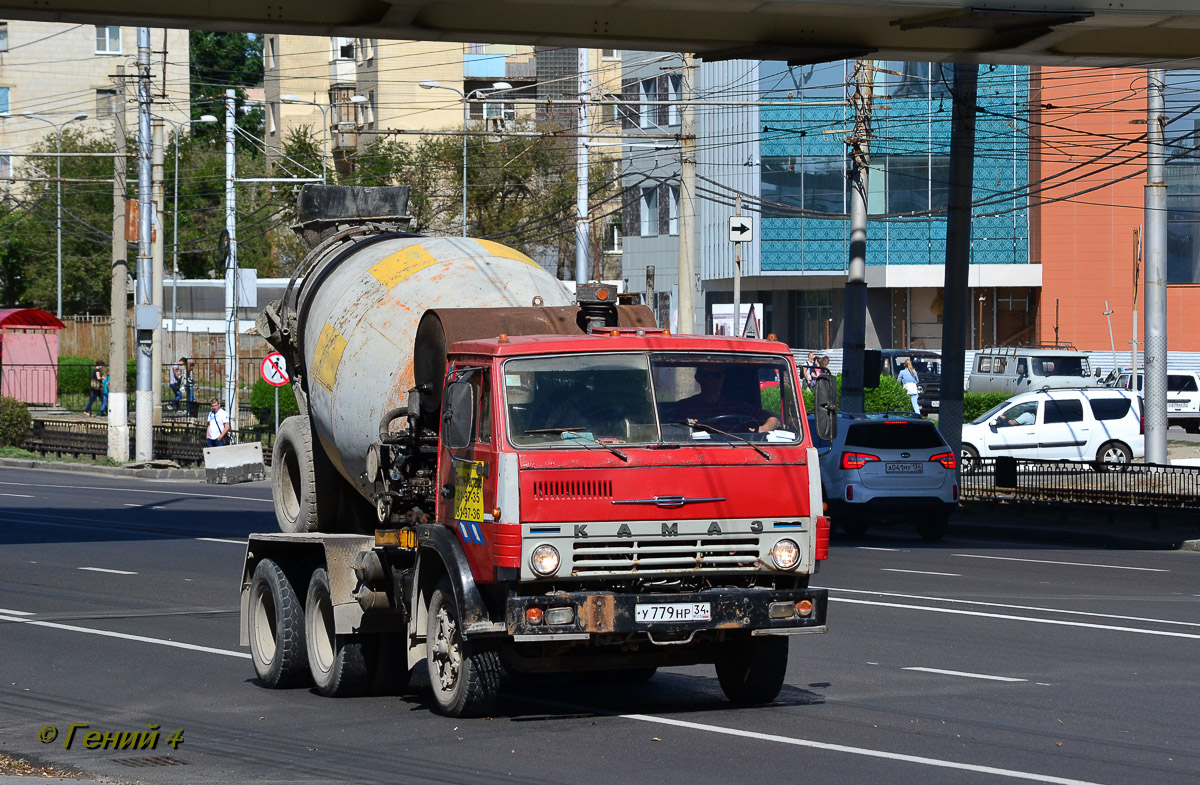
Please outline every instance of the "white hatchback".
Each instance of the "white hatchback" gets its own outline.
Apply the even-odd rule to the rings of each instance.
[[[1091,461],[1098,470],[1126,465],[1135,459],[1144,459],[1145,448],[1141,401],[1133,392],[1111,388],[1084,388],[1051,390],[1023,393],[1012,397],[962,428],[962,472],[967,473],[974,471],[981,457],[1011,456],[1024,459]]]

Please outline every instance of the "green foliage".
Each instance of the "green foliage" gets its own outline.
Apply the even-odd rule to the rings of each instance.
[[[94,358],[89,358],[66,355],[59,355],[57,388],[58,395],[73,394],[88,394],[90,390],[90,380],[92,371],[94,367]]]
[[[763,388],[760,393],[761,401],[761,408],[778,416],[781,414],[781,394],[780,387],[776,386]]]
[[[261,423],[274,422],[275,390],[279,390],[279,416],[280,420],[300,412],[293,388],[290,384],[276,389],[261,378],[254,383],[250,396],[250,407],[260,418]]]
[[[1007,400],[1010,396],[1004,393],[989,392],[985,393],[978,393],[964,392],[964,410],[963,419],[965,423],[972,422],[990,409]]]
[[[901,383],[890,376],[881,376],[877,388],[865,390],[864,407],[867,412],[912,412],[911,397],[905,392]],[[840,394],[840,374],[839,376],[839,396]]]
[[[0,396],[0,446],[11,447],[20,447],[29,431],[32,424],[32,419],[27,407],[24,403],[11,398]]]
[[[189,50],[192,120],[206,114],[224,117],[225,89],[232,87],[236,90],[237,111],[235,116],[238,126],[252,137],[261,137],[265,116],[261,106],[245,107],[245,88],[263,86],[263,39],[261,35],[242,33],[203,31],[194,30],[189,33]],[[195,132],[198,137],[210,139],[223,137],[223,124],[210,125],[197,124]],[[236,144],[249,150],[251,143],[243,137],[239,137]]]

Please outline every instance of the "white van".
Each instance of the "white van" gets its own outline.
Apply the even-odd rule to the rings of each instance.
[[[1200,433],[1200,374],[1190,371],[1177,371],[1168,369],[1167,388],[1168,424],[1180,426],[1189,433]],[[1117,378],[1114,386],[1126,390],[1132,390],[1132,373],[1124,370]],[[1144,374],[1139,372],[1137,383],[1138,393],[1144,393]]]
[[[1094,377],[1087,354],[1074,349],[1059,347],[1050,348],[1024,347],[991,347],[981,350],[976,354],[967,385],[970,392],[993,392],[1011,395],[1032,390],[1089,387],[1100,383]]]
[[[969,473],[976,469],[980,458],[1007,456],[1026,459],[1092,461],[1099,471],[1128,464],[1135,459],[1144,459],[1145,447],[1141,401],[1135,393],[1113,388],[1083,388],[1028,392],[1012,397],[962,428],[962,472]]]

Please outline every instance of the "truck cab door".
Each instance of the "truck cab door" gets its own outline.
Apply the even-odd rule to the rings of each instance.
[[[460,540],[477,581],[494,581],[491,557],[493,514],[496,504],[496,487],[498,464],[492,424],[492,388],[489,369],[473,370],[461,384],[469,384],[472,391],[472,426],[466,445],[452,445],[443,438],[439,463],[439,486],[441,490],[437,519],[452,530]],[[465,412],[454,412],[456,418]]]

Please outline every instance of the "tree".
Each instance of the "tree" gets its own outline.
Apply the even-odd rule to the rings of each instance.
[[[247,110],[245,88],[263,86],[263,40],[261,35],[193,30],[189,35],[192,120],[197,120],[204,114],[223,116],[226,88],[235,87],[237,108],[236,119],[237,125],[252,137],[261,138],[265,117],[262,105],[252,105]],[[194,127],[194,135],[200,138],[223,136],[223,125],[215,126],[200,124]],[[238,146],[249,146],[249,141],[239,137]]]

